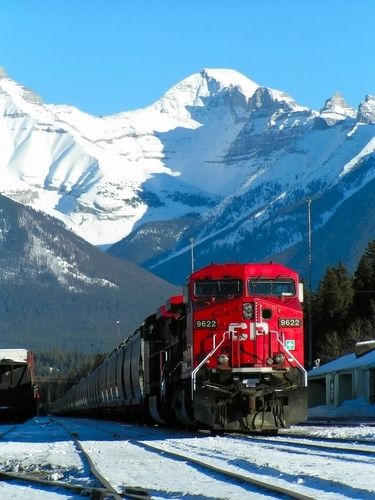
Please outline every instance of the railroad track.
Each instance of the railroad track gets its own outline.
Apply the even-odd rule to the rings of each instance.
[[[17,426],[18,425],[12,425],[9,429],[0,432],[0,439],[3,439],[3,437],[14,430]]]
[[[167,453],[180,459],[185,460],[223,475],[229,478],[233,478],[260,487],[261,489],[270,491],[290,498],[313,499],[315,500],[321,497],[326,486],[324,480],[317,480],[315,477],[304,474],[302,481],[307,486],[307,490],[310,490],[309,483],[318,486],[320,481],[323,490],[318,489],[313,493],[302,493],[298,487],[288,485],[287,488],[268,479],[267,482],[258,479],[251,475],[240,474],[215,466],[200,459],[193,458],[190,454],[182,453],[170,450],[149,443],[142,445],[149,449],[154,449],[158,452]],[[311,456],[311,449],[316,450],[321,457],[323,453],[326,459],[331,459],[335,454],[338,459],[351,464],[356,462],[360,465],[368,464],[374,455],[374,450],[356,448],[343,446],[339,447],[334,446],[320,445],[316,443],[310,443],[306,444],[296,442],[292,443],[288,443],[277,441],[271,438],[262,440],[258,439],[251,441],[274,446],[274,450],[270,450],[270,454],[276,451],[292,451],[294,456],[296,447],[306,453],[307,458]],[[360,496],[355,498],[373,498],[370,493],[363,490],[363,496],[359,493]],[[366,457],[362,461],[360,456]],[[280,450],[280,445],[284,448]],[[351,487],[347,487],[349,492]]]
[[[226,478],[251,485],[266,491],[283,495],[288,498],[303,500],[316,500],[316,497],[303,494],[291,488],[286,488],[269,481],[265,482],[249,475],[245,475],[230,471],[221,467],[217,467],[202,460],[194,458],[190,456],[162,448],[154,445],[142,443],[134,443],[137,445],[145,449],[155,452],[169,455],[170,456],[198,466],[203,469],[219,474],[225,478]]]
[[[358,419],[333,418],[315,419],[307,420],[300,424],[298,424],[294,427],[325,427],[329,426],[336,427],[347,427],[360,426],[362,425],[370,427],[375,427],[375,420],[372,416],[368,418]]]
[[[111,499],[116,500],[120,499],[123,500],[123,496],[113,494],[105,488],[91,487],[60,481],[43,479],[22,473],[4,472],[0,471],[0,479],[3,481],[15,481],[23,483],[50,487],[54,489],[60,489],[72,491],[88,498],[88,496],[97,500]]]
[[[317,430],[315,435],[310,432],[309,433],[287,429],[279,433],[277,437],[286,438],[294,438],[307,439],[321,441],[343,443],[352,443],[364,445],[375,445],[375,441],[372,437],[367,439],[365,436],[355,438],[347,437],[342,437],[333,435],[329,436],[320,436]],[[327,424],[326,429],[331,427],[336,428],[338,427],[335,425]],[[366,425],[367,428],[371,426]],[[341,426],[342,429],[345,426]]]
[[[269,438],[249,436],[239,438],[249,442],[271,444],[275,446],[297,447],[303,449],[328,451],[334,453],[349,453],[354,455],[375,456],[375,444],[368,441],[351,440],[323,439],[317,437],[299,436],[292,435],[284,437],[284,435],[281,437],[271,437]],[[349,447],[346,443],[353,444]]]
[[[306,439],[312,441],[318,441],[330,443],[334,442],[335,443],[340,443],[345,444],[350,443],[358,445],[372,446],[375,447],[375,442],[374,440],[358,438],[353,438],[345,437],[347,438],[333,437],[326,437],[317,435],[313,435],[292,433],[288,434],[289,433],[282,433],[277,436],[281,438],[302,439]]]
[[[85,450],[78,439],[78,435],[74,431],[70,431],[60,420],[56,422],[69,434],[77,449],[81,452],[85,459],[93,476],[97,479],[102,486],[101,490],[104,490],[104,498],[109,498],[115,500],[122,500],[123,498],[130,499],[146,499],[151,498],[147,491],[139,488],[131,488],[129,487],[125,488],[123,492],[120,495],[115,488],[107,481],[94,464],[89,454]]]
[[[373,498],[373,494],[366,490],[367,482],[371,483],[372,473],[364,484],[364,489],[353,489],[349,481],[345,482],[345,472],[348,464],[356,464],[360,467],[371,467],[375,450],[373,442],[364,442],[362,446],[355,440],[343,443],[331,438],[328,442],[318,443],[314,436],[310,441],[305,435],[303,441],[299,438],[290,438],[282,436],[271,437],[239,436],[227,435],[221,439],[229,441],[239,439],[244,440],[245,445],[259,444],[268,448],[270,456],[275,453],[283,453],[283,459],[286,463],[290,460],[298,460],[302,458],[307,468],[297,474],[301,477],[293,478],[290,474],[280,471],[280,475],[285,477],[287,483],[293,483],[296,479],[306,486],[307,492],[302,492],[296,487],[285,486],[280,488],[280,484],[275,484],[275,490],[272,480],[267,480],[268,491],[274,491],[292,498],[319,498],[328,491],[338,489],[344,491],[348,498]],[[175,442],[168,449],[164,446],[155,446],[152,437],[150,442],[150,435],[142,437],[142,430],[137,437],[137,445],[145,447],[152,446],[157,453],[167,453],[179,459],[191,462],[199,466],[209,468],[214,472],[227,473],[226,469],[211,466],[214,458],[210,456],[210,463],[191,457],[194,453],[193,447],[189,442],[182,451],[176,451],[176,447],[184,448],[184,445],[179,443],[192,437],[192,431],[183,433],[164,430],[163,434],[166,442],[171,439]],[[309,458],[313,456],[320,458],[324,467],[334,461],[341,466],[342,471],[341,475],[327,478],[308,473]],[[259,466],[250,463],[231,457],[231,463],[239,462],[239,467],[249,468],[257,472]],[[122,435],[133,442],[131,432],[126,433],[118,431],[117,435]],[[198,438],[197,454],[206,454]],[[258,483],[259,479],[253,476],[254,480],[252,484],[257,485],[264,490],[264,485]],[[242,481],[245,475],[236,473],[232,477]],[[249,481],[245,482],[251,483],[251,475],[245,474]],[[314,489],[314,493],[310,494],[311,489]],[[231,478],[231,472],[226,476]],[[212,452],[207,450],[207,455]],[[251,448],[247,447],[247,453]],[[194,434],[199,438],[199,434]]]
[[[153,484],[149,479],[154,462],[160,467],[169,467],[173,470],[180,470],[176,463],[181,461],[181,470],[190,484],[195,476],[207,486],[207,493],[214,483],[225,483],[231,490],[244,492],[244,497],[290,498],[305,500],[324,498],[327,492],[335,493],[336,487],[342,492],[341,498],[353,498],[372,499],[371,487],[366,491],[367,483],[363,481],[363,487],[352,487],[345,476],[348,464],[356,464],[366,477],[371,478],[370,470],[375,449],[373,444],[336,443],[336,440],[320,443],[313,439],[282,435],[271,437],[233,435],[218,437],[186,431],[127,425],[114,422],[59,417],[50,419],[52,431],[60,428],[60,439],[66,434],[81,458],[86,457],[87,466],[98,484],[71,484],[59,481],[39,481],[32,478],[32,482],[71,490],[96,499],[117,499],[121,498],[138,499],[150,498],[146,490],[121,487],[112,488],[110,482],[122,485],[123,478],[109,467],[106,454],[113,452],[126,461],[118,461],[126,475],[130,465],[130,484]],[[341,464],[341,473],[335,476],[330,475],[326,477],[309,470],[311,459],[321,461],[323,470],[329,463]],[[174,478],[163,488],[149,490],[159,497],[170,498]],[[136,465],[129,461],[129,453],[133,453],[137,463],[147,471],[146,475],[138,474]],[[23,474],[19,475],[11,472],[7,479],[30,481]],[[292,471],[287,464],[294,461],[303,464],[297,473]],[[101,471],[109,481],[94,472],[95,468],[91,458],[100,465]],[[194,495],[193,491],[189,489],[184,494]],[[176,495],[177,489],[173,492],[175,498],[180,498]],[[169,460],[176,462],[173,466]],[[1,472],[0,479],[5,478]]]
[[[55,421],[69,436],[81,458],[83,457],[92,476],[98,484],[97,486],[75,483],[71,481],[63,481],[51,479],[51,473],[47,473],[48,478],[42,477],[46,475],[44,470],[34,470],[32,474],[6,471],[0,471],[0,480],[16,482],[51,488],[56,492],[56,489],[67,490],[83,496],[92,498],[96,500],[121,500],[126,499],[133,500],[145,500],[150,498],[148,492],[139,488],[127,487],[120,493],[104,478],[94,464],[89,455],[81,445],[74,433],[69,431],[63,423]],[[4,432],[0,433],[0,439],[17,428],[16,425]],[[41,425],[36,418],[34,418],[34,422]]]
[[[113,438],[121,438],[126,439],[132,444],[139,447],[154,453],[165,455],[186,463],[191,464],[195,467],[198,466],[200,470],[206,471],[210,474],[220,475],[220,476],[242,484],[249,484],[252,488],[251,492],[254,494],[254,488],[258,488],[261,491],[275,493],[279,496],[280,494],[284,498],[288,498],[302,500],[316,500],[316,497],[301,493],[295,488],[282,486],[276,482],[264,481],[248,474],[242,474],[208,463],[207,461],[195,458],[186,454],[166,449],[157,445],[143,442],[143,440],[150,437],[140,435],[138,439],[131,438],[128,433],[119,431],[115,433],[111,430],[103,429],[102,426],[84,421],[85,425],[109,434]],[[168,430],[164,433],[170,436],[171,432]],[[191,431],[185,434],[191,438]]]

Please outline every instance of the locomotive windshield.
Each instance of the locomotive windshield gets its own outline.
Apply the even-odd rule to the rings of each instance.
[[[249,295],[276,296],[295,296],[295,284],[293,280],[284,278],[257,278],[259,279],[253,278],[248,281],[248,289]]]
[[[243,285],[242,280],[236,279],[224,279],[222,280],[208,280],[196,281],[194,284],[194,293],[195,297],[220,297],[237,296],[241,296],[243,292]]]

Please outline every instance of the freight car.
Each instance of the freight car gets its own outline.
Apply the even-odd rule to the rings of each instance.
[[[274,263],[254,264],[227,263],[210,265],[190,274],[182,295],[172,297],[154,314],[147,317],[139,328],[120,345],[90,374],[55,403],[54,411],[59,413],[118,414],[126,419],[149,420],[160,424],[179,423],[185,426],[210,429],[214,431],[275,432],[280,428],[305,420],[307,409],[307,374],[303,367],[304,353],[303,320],[301,303],[303,291],[296,272],[282,265]]]
[[[34,382],[34,358],[32,352],[25,349],[0,349],[0,419],[25,419],[35,415],[37,407],[38,397],[38,392],[37,387]]]

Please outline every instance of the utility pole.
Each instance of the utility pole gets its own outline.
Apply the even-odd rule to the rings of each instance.
[[[311,198],[307,198],[308,220],[308,288],[309,292],[308,299],[308,313],[309,317],[308,326],[308,368],[312,369],[313,364],[312,339],[312,237],[311,214]]]
[[[116,321],[117,331],[118,337],[118,341],[121,342],[121,330],[120,321],[118,320]]]
[[[190,237],[191,251],[191,272],[194,272],[194,243],[195,241],[193,237],[191,239]]]

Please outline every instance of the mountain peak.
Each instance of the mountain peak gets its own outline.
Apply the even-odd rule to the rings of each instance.
[[[362,123],[375,124],[375,96],[371,95],[365,95],[365,101],[360,104],[358,109],[357,120]]]
[[[297,103],[287,94],[283,92],[265,87],[259,87],[254,93],[252,97],[249,100],[249,107],[252,112],[256,110],[263,109],[266,113],[273,112],[277,110],[285,110],[283,111],[292,110],[296,111],[308,109],[297,105]]]
[[[326,121],[328,125],[332,125],[337,122],[344,120],[348,118],[355,118],[356,114],[356,111],[348,105],[345,101],[343,96],[340,92],[336,92],[333,96],[326,100],[324,105],[320,112],[320,117]]]
[[[249,102],[250,109],[253,111],[262,107],[270,108],[270,107],[274,108],[276,103],[274,97],[269,89],[265,87],[259,87],[254,93]]]
[[[199,74],[204,78],[210,80],[215,80],[219,85],[220,90],[225,88],[229,88],[238,87],[247,98],[251,97],[259,86],[260,85],[251,80],[242,74],[235,70],[230,69],[226,69],[204,68]]]
[[[28,88],[18,83],[7,76],[5,70],[2,68],[0,68],[0,93],[7,95],[14,104],[21,109],[25,111],[29,111],[29,105],[32,104],[42,105],[43,103],[41,98],[36,94]]]
[[[170,112],[177,109],[185,108],[189,106],[204,106],[205,99],[216,95],[227,89],[238,88],[243,95],[248,99],[252,96],[259,85],[235,70],[225,69],[220,69],[206,68],[187,77],[175,85],[156,103],[163,113]]]

